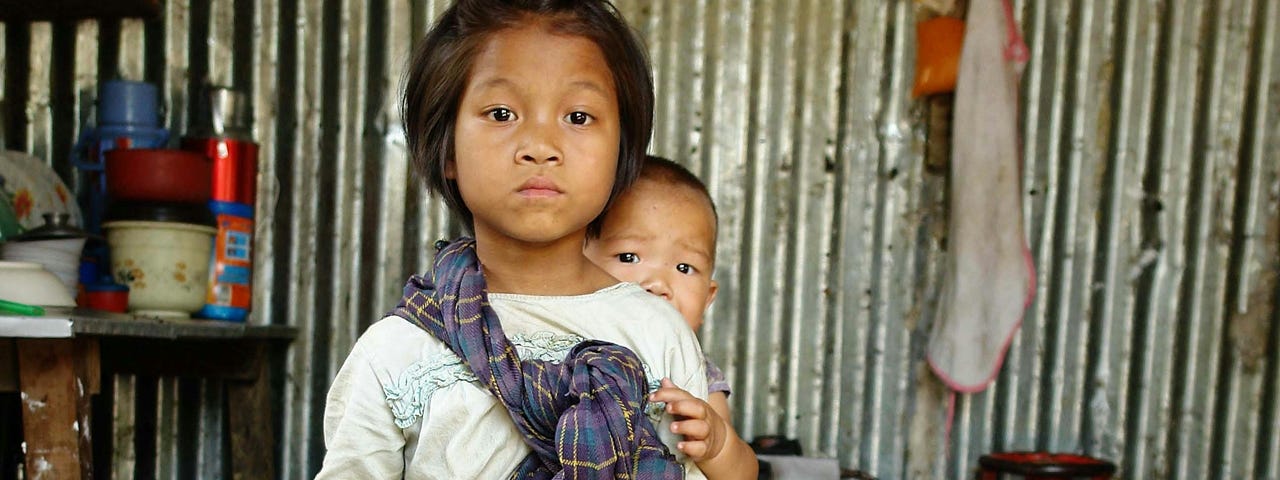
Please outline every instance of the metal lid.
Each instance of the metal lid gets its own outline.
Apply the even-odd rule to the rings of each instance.
[[[97,237],[71,224],[69,213],[43,213],[44,224],[10,239],[14,241],[30,241]]]
[[[197,111],[191,130],[191,135],[207,135],[246,139],[250,136],[251,126],[248,97],[244,93],[225,86],[208,86],[197,102]]]

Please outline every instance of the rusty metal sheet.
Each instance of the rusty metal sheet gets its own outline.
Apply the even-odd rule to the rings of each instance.
[[[1024,221],[1038,271],[1036,296],[994,385],[983,393],[956,397],[949,433],[946,424],[951,397],[923,366],[923,344],[936,311],[940,267],[946,255],[946,176],[923,165],[928,138],[928,102],[910,98],[918,7],[913,0],[617,1],[649,48],[658,94],[652,152],[684,162],[707,181],[721,215],[716,275],[722,289],[701,333],[705,350],[731,378],[736,425],[744,436],[776,433],[799,438],[809,453],[887,478],[968,478],[980,455],[994,450],[1042,449],[1083,452],[1115,460],[1128,478],[1280,478],[1280,364],[1276,306],[1280,227],[1280,136],[1272,126],[1280,122],[1280,3],[1275,0],[1159,0],[1013,3],[1032,54],[1022,82]],[[448,1],[168,0],[159,19],[0,25],[0,64],[21,66],[0,73],[0,143],[35,154],[69,176],[68,143],[90,122],[98,81],[117,77],[158,83],[167,127],[183,134],[200,84],[208,81],[242,88],[251,96],[255,138],[261,143],[255,251],[254,324],[295,326],[302,332],[283,361],[282,478],[311,478],[323,457],[321,414],[328,383],[361,331],[393,304],[406,276],[426,270],[434,241],[461,231],[409,172],[398,104],[408,52]],[[216,478],[222,475],[220,383],[118,376],[112,380],[112,477]],[[154,451],[134,451],[134,428],[154,438]]]

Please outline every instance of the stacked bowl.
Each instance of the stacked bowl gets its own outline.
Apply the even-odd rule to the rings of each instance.
[[[72,225],[70,215],[45,213],[43,216],[45,224],[12,238],[2,246],[3,252],[0,258],[13,262],[28,262],[38,264],[56,276],[69,294],[74,295],[77,290],[79,265],[81,253],[88,237],[83,231]]]
[[[0,261],[0,300],[40,306],[74,307],[75,303],[70,293],[66,289],[64,283],[40,264],[32,262]]]
[[[216,232],[214,218],[209,208],[212,165],[206,156],[182,150],[145,149],[110,150],[106,155],[107,191],[111,203],[106,210],[104,228],[110,250],[111,275],[114,280],[129,287],[128,307],[133,313],[161,317],[188,317],[205,305],[213,238]]]
[[[74,297],[77,287],[80,258],[87,234],[77,226],[81,224],[81,215],[74,196],[56,172],[42,160],[20,152],[0,150],[0,260],[29,264],[37,264],[57,279],[65,294]]]

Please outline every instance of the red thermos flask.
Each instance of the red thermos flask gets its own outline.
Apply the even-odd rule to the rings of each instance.
[[[223,87],[210,87],[190,132],[182,140],[182,148],[206,154],[213,163],[210,208],[215,215],[218,229],[210,262],[210,274],[205,306],[195,315],[205,318],[242,322],[246,320],[251,306],[253,211],[256,190],[258,146],[252,139],[247,100],[242,93]]]
[[[252,139],[247,100],[244,94],[226,87],[210,87],[207,91],[207,97],[190,131],[182,140],[182,149],[205,153],[213,161],[212,200],[217,201],[254,205],[256,191],[258,146]]]

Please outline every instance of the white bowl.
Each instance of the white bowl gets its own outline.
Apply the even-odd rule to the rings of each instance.
[[[0,261],[0,299],[27,304],[45,306],[74,307],[75,303],[73,298],[56,276],[46,270],[39,263]]]
[[[111,251],[112,274],[115,280],[130,287],[129,309],[137,313],[159,316],[186,316],[197,311],[205,304],[210,258],[216,228],[182,223],[142,221],[118,221],[103,224]]]
[[[42,265],[48,270],[58,276],[67,289],[74,295],[78,281],[78,269],[85,238],[70,238],[67,239],[31,240],[4,243],[1,257],[6,261],[27,262],[34,262]]]

